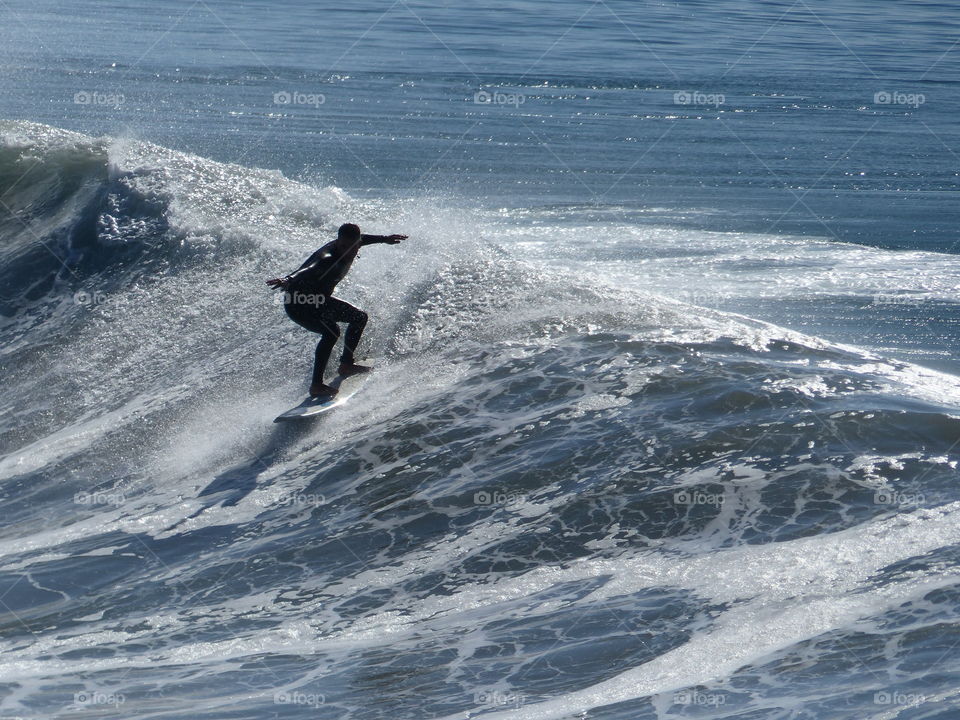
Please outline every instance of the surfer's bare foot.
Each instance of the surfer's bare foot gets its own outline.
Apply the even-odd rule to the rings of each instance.
[[[332,397],[337,394],[338,390],[325,384],[311,384],[309,394],[313,397],[325,396]]]
[[[341,363],[338,370],[340,375],[348,376],[370,372],[373,368],[368,366],[364,366],[350,363]]]

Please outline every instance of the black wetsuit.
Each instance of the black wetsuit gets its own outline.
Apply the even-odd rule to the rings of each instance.
[[[337,324],[342,321],[348,324],[340,363],[350,364],[354,363],[354,354],[368,319],[366,312],[332,296],[335,287],[347,274],[356,256],[356,251],[343,253],[338,250],[335,242],[330,242],[313,253],[298,270],[289,276],[284,298],[286,311],[289,317],[303,327],[321,336],[316,348],[313,380],[313,384],[322,384],[324,372],[332,350],[341,333]],[[390,242],[385,236],[361,235],[360,246]]]

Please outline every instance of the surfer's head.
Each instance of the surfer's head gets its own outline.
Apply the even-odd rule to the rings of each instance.
[[[337,238],[338,244],[345,246],[352,246],[358,243],[361,238],[361,231],[358,225],[351,223],[345,223],[339,227]]]

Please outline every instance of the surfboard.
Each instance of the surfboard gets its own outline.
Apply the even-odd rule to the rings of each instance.
[[[309,397],[297,406],[290,409],[275,418],[274,422],[281,422],[304,419],[314,417],[346,403],[351,397],[357,393],[369,375],[368,373],[349,376],[338,375],[329,385],[339,390],[334,397]]]

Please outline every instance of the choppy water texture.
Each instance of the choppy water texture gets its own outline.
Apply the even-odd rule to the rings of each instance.
[[[0,718],[739,718],[955,718],[958,708],[960,366],[955,362],[959,261],[955,252],[957,14],[949,5],[923,2],[514,2],[484,8],[447,3],[353,3],[348,10],[301,3],[10,3],[0,4],[0,378]],[[341,292],[372,315],[363,350],[379,367],[348,405],[308,424],[275,426],[271,419],[303,397],[314,339],[289,321],[262,281],[289,271],[348,219],[370,232],[405,232],[405,244],[364,248]]]

